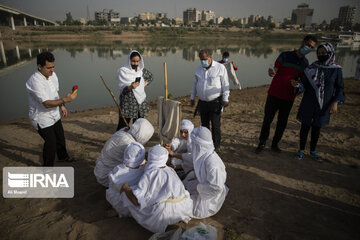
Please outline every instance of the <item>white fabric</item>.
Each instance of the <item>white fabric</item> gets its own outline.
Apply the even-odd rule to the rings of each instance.
[[[229,81],[231,81],[241,90],[242,88],[240,83],[238,79],[232,63],[230,62],[225,62],[227,63],[223,63],[223,64],[225,67],[227,71],[228,75]]]
[[[196,187],[198,194],[193,192],[192,196],[194,199],[194,209],[193,214],[195,218],[204,218],[209,217],[217,213],[220,209],[225,199],[228,190],[225,184],[226,176],[225,166],[220,158],[214,150],[211,133],[209,129],[203,126],[194,129],[191,135],[192,141],[192,155],[194,163],[194,170],[198,183]],[[192,188],[189,185],[185,187]]]
[[[221,64],[213,60],[210,68],[206,69],[199,65],[195,72],[195,76],[193,86],[191,92],[191,99],[194,100],[196,95],[198,95],[199,99],[203,101],[212,101],[222,95],[222,100],[227,102],[230,94],[229,85],[228,75],[225,67]]]
[[[116,132],[105,144],[96,162],[94,173],[99,183],[106,187],[108,186],[108,174],[114,167],[123,162],[125,149],[130,143],[136,141],[144,145],[150,139],[154,132],[154,129],[150,122],[145,119],[140,118],[134,122],[126,133],[126,127]]]
[[[158,121],[160,140],[160,144],[169,143],[171,142],[173,138],[179,134],[180,123],[181,119],[181,104],[179,101],[171,100],[170,99],[166,100],[165,99],[164,97],[159,97],[158,100]]]
[[[133,168],[137,167],[144,161],[145,155],[145,148],[140,143],[136,142],[131,142],[126,148],[124,154],[124,159],[123,164],[124,162],[125,166]]]
[[[146,94],[144,89],[145,87],[145,81],[143,77],[143,75],[144,63],[143,58],[139,52],[135,50],[132,50],[129,55],[128,58],[128,62],[116,72],[118,84],[120,90],[120,94],[122,92],[124,88],[129,86],[134,82],[137,77],[141,78],[139,86],[132,90],[137,101],[139,105],[140,104],[146,99]],[[130,57],[133,52],[135,52],[139,53],[140,57],[140,62],[136,70],[132,69],[130,61]]]
[[[109,187],[106,191],[106,199],[118,213],[119,217],[126,217],[130,216],[130,212],[128,210],[124,205],[123,200],[123,196],[125,193],[120,194],[120,190],[123,184],[127,183],[131,186],[137,185],[140,179],[144,172],[144,167],[140,166],[136,169],[133,169],[125,166],[125,164],[120,164],[114,168],[109,174]]]
[[[170,160],[173,165],[181,165],[185,172],[187,172],[193,169],[193,163],[191,155],[191,132],[193,131],[194,127],[193,123],[189,120],[185,119],[183,121],[182,119],[180,126],[180,130],[187,130],[188,132],[188,139],[183,139],[180,132],[179,137],[180,138],[174,138],[171,144],[172,151],[176,153],[182,153],[182,160],[174,157]]]
[[[166,164],[167,152],[165,148],[158,145],[153,147],[149,151],[148,164],[153,166],[149,168],[146,166],[145,171],[137,186],[132,187],[133,193],[137,199],[140,206],[134,206],[125,195],[123,198],[124,202],[134,219],[145,228],[153,232],[164,232],[167,226],[181,221],[188,222],[192,215],[192,211],[193,203],[188,192],[185,188],[173,169],[168,167],[160,168],[154,166],[161,166]],[[179,200],[171,203],[169,200]]]
[[[48,100],[57,100],[58,98],[59,85],[57,76],[54,72],[48,79],[37,70],[26,82],[26,87],[28,95],[29,109],[29,118],[32,126],[36,129],[38,129],[38,123],[41,128],[45,128],[53,125],[61,118],[59,110],[59,107],[47,108],[42,103]]]
[[[145,168],[145,172],[148,172],[153,170],[157,170],[158,168],[166,166],[166,163],[168,159],[168,151],[163,147],[158,144],[150,148],[148,152],[148,160]]]

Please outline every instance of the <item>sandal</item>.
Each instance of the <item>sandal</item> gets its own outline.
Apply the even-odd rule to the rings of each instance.
[[[311,150],[310,155],[314,160],[322,162],[321,156],[317,154],[317,151],[312,151]]]
[[[302,160],[303,159],[305,154],[304,150],[299,150],[296,154],[296,159],[298,160]]]

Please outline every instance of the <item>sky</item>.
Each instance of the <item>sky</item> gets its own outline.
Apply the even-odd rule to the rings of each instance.
[[[281,21],[286,17],[290,17],[292,10],[305,1],[314,11],[312,23],[320,23],[325,19],[329,24],[330,20],[337,17],[341,6],[352,5],[357,7],[359,14],[360,4],[360,0],[100,0],[5,0],[0,0],[0,4],[15,8],[34,15],[55,21],[58,20],[62,21],[65,20],[67,12],[71,12],[74,19],[87,18],[87,7],[89,10],[90,19],[94,19],[94,12],[106,9],[112,9],[116,12],[120,12],[120,17],[131,17],[136,16],[142,12],[164,12],[168,14],[168,17],[178,17],[182,18],[183,12],[188,8],[195,8],[198,10],[211,10],[215,11],[216,16],[242,18],[250,15],[273,16],[276,21]]]

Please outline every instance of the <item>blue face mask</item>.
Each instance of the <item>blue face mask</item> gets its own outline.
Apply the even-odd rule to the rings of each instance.
[[[201,64],[203,68],[208,68],[209,66],[208,60],[201,60]]]
[[[223,58],[224,63],[225,62],[228,62],[230,60],[227,58]]]
[[[304,46],[300,49],[300,54],[304,55],[304,56],[309,53],[311,52],[311,48],[306,45]]]

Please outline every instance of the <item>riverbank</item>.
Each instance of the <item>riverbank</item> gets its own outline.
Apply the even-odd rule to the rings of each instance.
[[[232,91],[229,106],[222,115],[222,147],[220,155],[225,163],[227,172],[227,184],[230,190],[222,209],[215,216],[201,221],[217,226],[220,234],[232,239],[293,239],[358,239],[360,235],[358,227],[360,223],[360,152],[358,148],[360,141],[360,81],[345,79],[346,104],[339,107],[339,112],[332,116],[330,125],[322,129],[318,149],[324,160],[321,164],[307,156],[301,161],[293,159],[298,147],[300,125],[295,118],[300,99],[297,98],[290,116],[288,126],[280,145],[283,150],[280,154],[272,153],[268,148],[262,153],[258,155],[254,153],[262,122],[267,86]],[[75,197],[71,199],[0,199],[0,234],[3,239],[108,239],[146,239],[152,234],[139,226],[132,218],[120,219],[107,214],[112,207],[105,200],[105,189],[96,182],[93,172],[96,160],[104,144],[115,131],[118,119],[116,107],[75,112],[63,120],[68,150],[78,161],[70,164],[56,164],[56,166],[72,166],[75,170]],[[42,139],[31,127],[27,119],[0,123],[0,166],[41,166]],[[146,146],[147,149],[159,142],[156,104],[152,101],[150,114],[146,117],[155,127],[155,134]],[[193,118],[189,98],[183,97],[178,99],[183,103],[183,117],[192,120],[196,127],[200,125],[199,116]],[[181,226],[188,228],[198,223],[198,220],[191,220],[190,224]],[[273,124],[271,134],[275,132]]]

